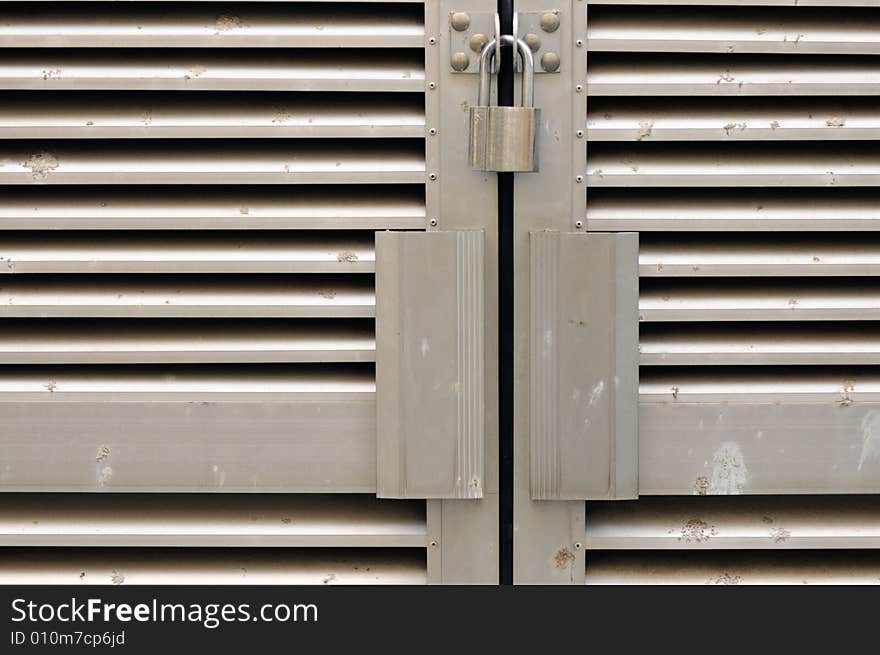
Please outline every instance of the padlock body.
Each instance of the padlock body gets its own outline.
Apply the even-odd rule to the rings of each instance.
[[[536,143],[537,126],[540,120],[540,109],[524,107],[476,106],[470,108],[469,160],[472,170],[500,172],[534,172],[538,170]]]

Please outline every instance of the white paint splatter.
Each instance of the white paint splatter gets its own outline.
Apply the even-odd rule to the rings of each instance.
[[[708,495],[737,495],[742,493],[748,478],[748,472],[739,445],[733,442],[723,442],[713,456],[712,467]]]
[[[862,443],[858,467],[860,472],[867,461],[880,458],[880,411],[872,410],[865,415],[861,423],[861,429]]]
[[[590,395],[588,403],[590,407],[596,404],[600,399],[604,390],[605,382],[600,380],[592,389]]]

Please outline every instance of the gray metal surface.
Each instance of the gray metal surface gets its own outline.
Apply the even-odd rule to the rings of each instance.
[[[530,234],[531,315],[530,410],[530,486],[532,499],[594,499],[635,498],[638,494],[638,311],[637,234],[565,234],[542,230]]]
[[[269,548],[253,550],[133,548],[8,548],[0,551],[0,584],[41,585],[280,585],[422,584],[426,582],[424,550],[419,548],[366,549],[313,549]]]
[[[484,234],[476,230],[417,233],[383,232],[376,235],[377,260],[376,365],[377,407],[377,481],[379,498],[482,498],[484,481],[485,365]]]

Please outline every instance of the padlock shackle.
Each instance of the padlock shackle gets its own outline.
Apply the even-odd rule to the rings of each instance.
[[[534,58],[530,47],[521,39],[516,39],[511,35],[501,35],[502,45],[515,45],[523,67],[523,75],[520,106],[534,107]],[[497,47],[497,40],[491,40],[481,51],[479,66],[479,72],[480,76],[477,105],[482,106],[489,103],[491,94],[490,61],[494,59]]]

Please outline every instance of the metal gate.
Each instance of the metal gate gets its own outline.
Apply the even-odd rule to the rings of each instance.
[[[0,10],[0,274],[0,497],[0,582],[171,583],[495,583],[508,564],[517,583],[879,581],[880,471],[878,229],[880,164],[873,143],[880,135],[880,2],[876,0],[517,0],[496,24],[497,0],[72,2],[7,2]],[[468,138],[483,48],[493,40],[504,45],[490,62],[493,100],[507,68],[528,69],[519,38],[534,60],[538,171],[501,177],[501,197],[512,188],[513,212],[499,198],[499,177],[469,168]],[[512,443],[511,488],[499,455]],[[513,556],[498,550],[511,531]]]

